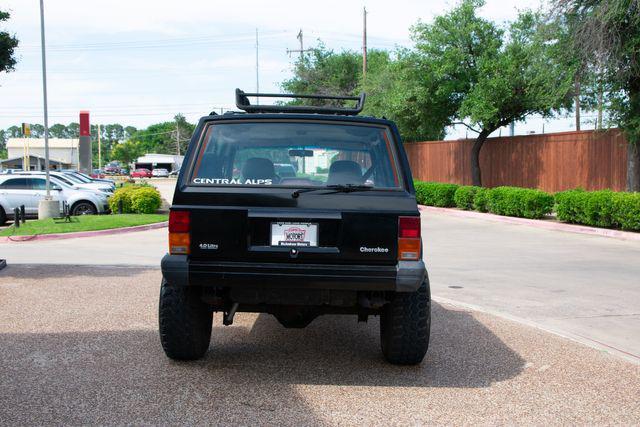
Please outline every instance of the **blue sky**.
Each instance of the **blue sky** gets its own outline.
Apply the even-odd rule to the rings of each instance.
[[[76,0],[45,0],[50,123],[77,121],[78,110],[90,109],[93,123],[119,123],[141,127],[171,118],[180,111],[193,121],[215,108],[233,108],[235,87],[255,90],[255,29],[259,34],[259,78],[261,91],[279,91],[278,83],[289,76],[293,59],[285,51],[298,48],[297,33],[302,28],[306,47],[315,45],[320,38],[329,48],[359,50],[361,45],[362,6],[368,9],[368,44],[370,48],[392,49],[397,46],[410,46],[409,27],[419,19],[428,22],[436,15],[451,8],[457,2],[440,0],[427,1],[409,0],[359,2],[328,0],[322,2],[294,1],[246,1],[242,2],[187,0],[176,2],[137,0],[82,1]],[[42,88],[40,66],[39,0],[4,0],[1,7],[13,14],[5,29],[17,35],[21,42],[17,53],[19,63],[14,73],[0,74],[0,129],[22,122],[42,122]],[[540,1],[488,0],[482,11],[484,17],[500,22],[515,18],[518,9],[540,7]],[[546,131],[571,129],[572,119],[566,118],[546,122]],[[517,133],[542,130],[542,120],[534,118],[517,126]],[[464,129],[449,129],[448,138],[465,137]]]

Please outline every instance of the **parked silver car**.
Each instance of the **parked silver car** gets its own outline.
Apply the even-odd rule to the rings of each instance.
[[[154,168],[152,171],[152,176],[155,177],[169,177],[169,171],[165,168]]]
[[[73,170],[62,170],[62,172],[68,175],[72,175],[80,180],[85,183],[96,183],[109,186],[115,189],[115,182],[109,179],[93,178],[91,176],[81,172]]]
[[[50,176],[55,177],[59,180],[70,186],[78,189],[82,189],[100,191],[111,195],[116,187],[106,183],[101,183],[87,182],[75,176],[68,173],[54,171],[50,171]],[[13,175],[35,175],[44,176],[46,172],[40,171],[31,171],[27,172],[19,172]]]
[[[0,224],[4,224],[8,218],[14,218],[14,209],[24,204],[26,217],[37,218],[39,201],[46,197],[46,182],[44,176],[39,174],[7,174],[0,176]],[[78,188],[69,185],[52,174],[51,178],[51,195],[54,200],[65,201],[69,205],[71,215],[95,214],[109,212],[109,207],[106,193],[98,191]],[[60,205],[62,211],[62,202]]]

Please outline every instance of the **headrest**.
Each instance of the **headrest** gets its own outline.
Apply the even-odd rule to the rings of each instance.
[[[346,160],[336,160],[330,165],[327,182],[327,185],[346,184],[361,184],[362,176],[361,167],[357,162]]]
[[[275,179],[275,171],[273,162],[271,160],[264,158],[249,158],[245,163],[242,170],[242,174],[245,179]]]

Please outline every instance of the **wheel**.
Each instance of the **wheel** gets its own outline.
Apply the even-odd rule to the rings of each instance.
[[[177,360],[195,360],[203,357],[209,346],[211,334],[213,312],[200,298],[201,293],[199,288],[185,286],[175,287],[171,286],[163,279],[161,287],[159,309],[159,330],[161,343],[165,353],[169,358]]]
[[[408,293],[396,293],[393,300],[382,308],[380,323],[380,331],[382,352],[386,360],[392,364],[405,365],[412,365],[420,363],[423,359],[428,349],[430,330],[430,290],[428,278],[427,278],[416,292]]]
[[[3,208],[0,205],[0,226],[5,224],[7,220],[6,214]]]
[[[71,209],[71,215],[75,216],[84,215],[96,215],[97,211],[96,207],[90,202],[85,201],[81,201],[74,204]]]

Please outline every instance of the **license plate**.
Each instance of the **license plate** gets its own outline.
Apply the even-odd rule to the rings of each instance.
[[[313,223],[303,223],[281,222],[271,223],[271,246],[293,246],[314,247],[318,245],[317,235],[318,237],[318,225]]]

